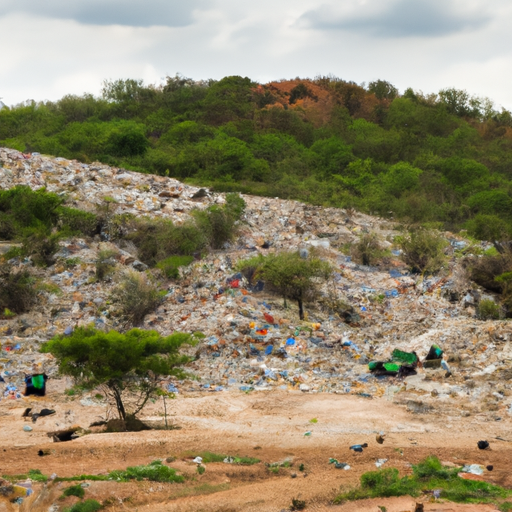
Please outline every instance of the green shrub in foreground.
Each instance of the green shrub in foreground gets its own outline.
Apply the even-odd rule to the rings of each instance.
[[[461,479],[458,475],[460,468],[445,468],[436,457],[429,457],[413,467],[413,475],[400,478],[398,470],[394,468],[388,468],[362,474],[360,479],[361,485],[357,488],[351,489],[342,493],[336,497],[335,503],[340,503],[345,501],[372,498],[409,495],[414,497],[424,491],[441,490],[440,498],[461,503],[489,503],[503,500],[512,495],[512,491],[485,482]]]
[[[94,499],[90,499],[80,503],[77,503],[71,507],[64,509],[64,512],[95,512],[99,511],[102,507],[100,503]]]

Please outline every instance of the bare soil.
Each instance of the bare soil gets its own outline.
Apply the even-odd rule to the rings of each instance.
[[[424,503],[424,511],[466,511],[483,512],[497,509],[493,506],[430,502],[430,497],[368,500],[333,506],[332,501],[342,488],[356,485],[362,473],[375,470],[376,459],[389,459],[383,467],[397,467],[403,475],[411,471],[411,465],[430,455],[437,455],[444,463],[494,465],[494,471],[484,473],[485,481],[512,488],[512,434],[508,417],[496,422],[484,415],[448,417],[437,412],[414,414],[384,398],[370,399],[344,395],[304,393],[274,390],[248,394],[232,392],[181,395],[170,403],[169,424],[180,429],[146,431],[138,433],[93,433],[69,442],[53,443],[46,433],[76,424],[87,427],[93,422],[106,417],[107,409],[101,406],[85,406],[80,401],[52,391],[47,397],[0,402],[0,475],[22,474],[36,468],[45,474],[66,477],[84,474],[105,474],[110,471],[174,456],[177,460],[167,464],[188,477],[183,484],[163,484],[152,482],[121,483],[110,481],[89,481],[85,497],[108,503],[107,511],[129,511],[230,512],[234,511],[277,512],[290,509],[293,497],[305,500],[307,511],[380,511],[397,512],[414,511],[417,503]],[[35,493],[19,506],[0,496],[0,512],[23,511],[46,512],[55,504],[61,509],[78,501],[73,496],[59,501],[63,489],[72,484],[51,482],[47,484],[34,484]],[[208,463],[204,475],[198,475],[192,457],[202,451],[232,455],[256,457],[263,462],[249,467],[223,463]],[[38,419],[35,424],[21,417],[25,407],[56,409],[55,415]],[[145,420],[163,425],[163,403],[156,403],[147,409]],[[263,463],[283,462],[288,459],[293,464],[274,473]],[[351,470],[340,470],[329,464],[330,456],[348,464]],[[366,442],[370,446],[361,454],[351,452],[349,445]],[[476,447],[479,439],[490,441],[490,450],[481,451]],[[376,435],[382,430],[387,434],[383,445],[376,443]],[[32,433],[22,430],[27,424],[33,428]],[[49,455],[39,456],[38,450],[49,451]],[[298,471],[300,464],[304,464],[305,472]]]

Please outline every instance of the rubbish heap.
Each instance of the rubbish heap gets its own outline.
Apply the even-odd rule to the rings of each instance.
[[[266,390],[276,388],[306,392],[348,393],[368,398],[385,396],[392,400],[422,399],[437,406],[447,406],[458,396],[458,407],[479,408],[484,398],[495,416],[507,414],[511,407],[512,326],[506,321],[479,321],[475,315],[475,291],[463,274],[456,251],[470,243],[450,233],[450,271],[443,277],[426,277],[410,274],[393,242],[395,222],[347,210],[317,207],[288,200],[244,196],[247,206],[236,241],[181,270],[179,280],[159,279],[166,295],[157,309],[145,317],[143,328],[154,329],[166,336],[174,331],[203,332],[206,338],[189,352],[196,357],[188,369],[199,379],[169,382],[170,389],[180,393]],[[50,357],[38,352],[39,344],[60,333],[71,333],[76,326],[92,324],[101,329],[123,328],[110,301],[114,281],[97,282],[94,277],[98,251],[112,247],[117,253],[116,267],[146,271],[133,248],[95,239],[72,239],[61,241],[55,264],[45,269],[34,268],[29,260],[16,263],[21,267],[28,266],[45,284],[39,293],[38,305],[30,313],[0,320],[0,376],[18,392],[25,373],[32,373],[36,364],[52,377],[56,370]],[[99,163],[87,164],[0,148],[0,186],[7,189],[20,184],[68,195],[72,206],[92,211],[110,197],[115,200],[115,212],[171,218],[178,223],[186,220],[193,209],[224,202],[223,194],[198,193],[201,189],[171,179],[112,168]],[[282,299],[270,293],[262,280],[251,284],[236,270],[236,262],[253,256],[285,250],[313,251],[330,262],[334,271],[316,304],[306,305],[307,321],[299,321],[296,304],[284,309]],[[385,263],[374,267],[357,264],[347,253],[346,247],[358,241],[360,233],[375,231],[382,245],[390,251]]]

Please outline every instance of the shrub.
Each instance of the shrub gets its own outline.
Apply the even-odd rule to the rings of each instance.
[[[112,293],[112,301],[118,304],[122,317],[134,325],[140,324],[148,313],[154,310],[160,302],[160,295],[156,286],[147,275],[133,270],[127,270],[121,277],[118,284]]]
[[[328,263],[313,255],[303,258],[299,251],[295,252],[284,252],[276,254],[270,254],[265,257],[253,258],[238,265],[247,272],[252,266],[256,266],[255,275],[259,275],[277,292],[283,296],[285,305],[288,299],[296,300],[299,307],[299,318],[304,320],[303,302],[314,298],[318,291],[319,282],[328,278],[332,270]]]
[[[129,467],[125,470],[114,471],[110,472],[109,477],[114,480],[123,481],[135,480],[139,481],[144,480],[148,480],[158,482],[173,482],[180,483],[184,481],[184,477],[176,474],[176,470],[162,464],[161,461],[154,461],[146,466],[143,465],[139,466]]]
[[[198,227],[205,237],[209,245],[214,249],[219,249],[223,248],[224,244],[231,241],[235,235],[235,224],[241,217],[245,209],[245,202],[238,194],[226,194],[226,204],[221,207],[217,205],[213,205],[203,211],[194,211],[194,217]]]
[[[64,512],[97,512],[102,508],[101,504],[97,501],[93,499],[89,499],[84,501],[85,502],[77,503],[69,508],[64,509]]]
[[[95,273],[96,277],[99,281],[103,281],[113,270],[117,262],[115,256],[119,253],[112,249],[103,249],[99,251],[98,256],[95,263],[96,269]]]
[[[14,273],[11,268],[6,266],[0,269],[0,310],[7,309],[19,314],[29,310],[36,300],[36,291],[34,287],[35,279],[27,270],[22,270]]]
[[[360,236],[359,242],[351,247],[351,255],[354,261],[368,266],[373,264],[385,254],[378,241],[378,237],[376,233],[365,233]]]
[[[63,497],[74,496],[79,498],[83,498],[85,494],[85,492],[83,488],[82,488],[80,484],[79,484],[68,487],[64,490],[62,495]]]
[[[77,234],[81,234],[89,236],[93,236],[99,232],[99,222],[98,218],[95,214],[73,208],[65,207],[59,207],[57,211],[60,223],[63,229],[67,229],[71,232]]]
[[[191,256],[171,256],[157,263],[156,267],[162,271],[166,277],[174,279],[179,279],[179,267],[184,266],[188,266],[195,259]]]
[[[27,230],[23,237],[22,255],[30,256],[33,262],[39,266],[46,266],[51,265],[54,261],[54,254],[58,251],[59,247],[58,241],[60,237],[60,233],[52,233],[50,229],[42,227],[42,228]]]
[[[445,262],[446,258],[443,250],[448,246],[448,242],[440,234],[430,230],[419,228],[403,236],[397,237],[396,240],[402,250],[402,258],[406,264],[410,266],[412,270],[417,272],[434,273],[441,269]]]
[[[494,301],[490,299],[484,299],[479,302],[478,308],[478,317],[482,320],[492,320],[499,319],[500,315],[500,309],[498,305]]]
[[[187,375],[181,367],[189,362],[190,358],[179,353],[182,344],[194,344],[201,335],[197,334],[192,335],[176,332],[166,337],[161,337],[158,332],[133,329],[124,334],[112,330],[107,333],[88,327],[79,327],[69,336],[63,335],[57,336],[42,346],[41,352],[50,353],[56,358],[60,374],[70,376],[81,389],[93,390],[99,386],[103,386],[103,390],[109,402],[117,408],[120,419],[124,421],[135,416],[142,409],[149,399],[158,396],[162,374],[183,378]]]
[[[512,252],[507,251],[502,254],[492,255],[485,255],[481,257],[475,257],[466,259],[464,263],[469,269],[469,276],[474,282],[488,290],[500,293],[504,292],[508,282],[506,278],[507,273],[512,272]]]
[[[164,220],[143,219],[134,221],[133,231],[125,237],[134,243],[137,247],[139,259],[145,263],[152,266],[161,261],[173,255],[191,255],[203,249],[206,245],[206,240],[204,235],[193,222],[187,222],[179,226],[175,226],[172,221]]]

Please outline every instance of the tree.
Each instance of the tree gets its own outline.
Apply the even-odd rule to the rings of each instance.
[[[255,275],[261,277],[269,286],[284,297],[285,307],[287,299],[297,300],[300,320],[304,319],[303,305],[305,301],[313,299],[317,293],[319,284],[330,276],[332,270],[330,264],[315,256],[302,257],[300,251],[295,252],[283,252],[276,254],[271,254],[265,257],[261,256],[240,262],[239,267],[242,271],[255,269]]]
[[[182,367],[192,359],[180,353],[180,348],[185,344],[193,345],[203,336],[199,333],[191,334],[176,332],[164,338],[156,331],[133,329],[124,334],[113,330],[107,333],[95,329],[90,326],[77,328],[70,336],[59,335],[41,346],[41,352],[52,354],[57,360],[60,374],[72,377],[76,384],[88,390],[101,387],[110,401],[115,405],[120,419],[126,421],[134,418],[142,409],[149,399],[158,395],[161,376],[174,376],[178,378],[185,378],[186,374]]]

